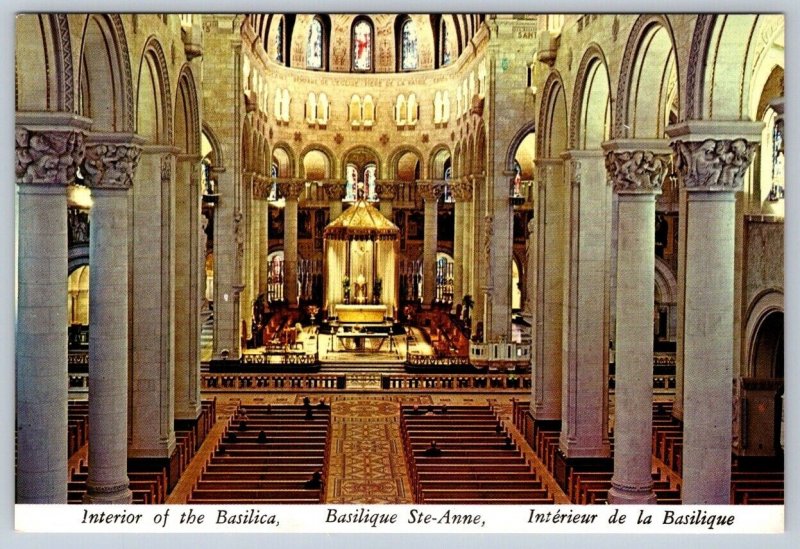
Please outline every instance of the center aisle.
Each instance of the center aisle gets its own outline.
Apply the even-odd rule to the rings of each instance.
[[[332,445],[330,450],[325,503],[356,503],[360,504],[383,503],[413,503],[408,471],[401,443],[399,420],[399,402],[393,397],[372,397],[340,395],[332,405]]]

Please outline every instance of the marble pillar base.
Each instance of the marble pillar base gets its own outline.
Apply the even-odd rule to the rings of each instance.
[[[608,503],[617,505],[633,504],[646,505],[656,503],[656,497],[652,489],[652,483],[648,486],[634,487],[636,486],[622,486],[615,483],[612,478],[612,486],[608,493]]]
[[[84,496],[83,503],[88,504],[128,504],[132,503],[132,493],[127,483],[110,486],[98,486],[88,485],[87,492]]]

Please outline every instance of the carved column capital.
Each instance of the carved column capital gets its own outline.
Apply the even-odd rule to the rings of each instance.
[[[443,186],[437,182],[433,181],[421,181],[417,181],[417,188],[418,192],[425,202],[436,202],[443,193]]]
[[[472,181],[466,178],[451,181],[450,185],[453,197],[459,203],[472,201],[473,195],[473,186]]]
[[[605,166],[608,174],[608,178],[615,192],[622,194],[660,194],[664,178],[669,174],[670,160],[669,155],[646,150],[613,150],[606,154]]]
[[[90,136],[87,140],[83,162],[81,166],[87,185],[92,188],[119,189],[128,189],[132,185],[135,172],[141,152],[140,139],[131,134],[109,134]]]
[[[397,194],[397,192],[401,183],[393,181],[382,181],[378,180],[380,181],[376,181],[376,194],[380,200],[394,200]]]
[[[253,198],[261,200],[267,200],[269,196],[270,192],[271,182],[268,178],[260,175],[256,175],[253,182]]]
[[[340,201],[344,199],[346,195],[346,186],[343,182],[339,181],[327,181],[323,183],[323,188],[326,195],[329,201]]]
[[[282,197],[288,200],[297,200],[305,189],[305,182],[301,180],[289,180],[289,181],[278,182],[278,189]]]
[[[17,126],[15,133],[16,161],[15,169],[17,184],[66,185],[74,181],[76,173],[85,152],[85,134],[81,130],[73,128],[51,129],[43,130]]]
[[[743,186],[743,178],[754,157],[758,144],[744,138],[726,139],[715,139],[710,138],[700,141],[674,141],[672,145],[675,155],[676,170],[681,175],[682,187],[688,191],[740,191]]]

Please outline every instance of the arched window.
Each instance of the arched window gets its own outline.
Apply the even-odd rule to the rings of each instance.
[[[363,102],[362,121],[364,126],[372,126],[375,119],[375,106],[372,98],[370,95],[366,95]]]
[[[373,29],[372,25],[368,19],[363,17],[358,19],[354,22],[352,33],[352,70],[363,72],[373,70],[373,64],[372,60],[373,54]]]
[[[415,23],[409,18],[402,24],[401,33],[401,70],[414,70],[418,68],[419,55],[418,54],[418,43],[416,27]]]
[[[346,168],[346,194],[344,200],[346,202],[353,202],[356,198],[356,189],[358,181],[358,172],[357,167],[353,164],[348,164]]]
[[[415,125],[417,121],[418,115],[417,111],[418,107],[416,100],[415,94],[409,94],[407,105],[407,123],[410,125]]]
[[[441,19],[441,26],[440,37],[441,45],[440,49],[441,55],[441,66],[446,66],[451,62],[452,58],[448,27],[444,19]]]
[[[361,101],[359,95],[353,95],[350,102],[349,109],[349,118],[351,125],[356,126],[360,125],[361,119]]]
[[[434,123],[437,124],[441,123],[443,120],[443,105],[442,94],[440,90],[435,93],[434,106]]]
[[[327,97],[325,93],[320,93],[319,100],[317,106],[317,122],[320,124],[327,124],[329,117],[329,106]]]
[[[316,123],[317,115],[317,103],[315,94],[313,92],[309,92],[306,104],[306,119],[307,123],[312,124]]]
[[[282,102],[281,109],[281,119],[286,122],[290,121],[289,120],[289,114],[290,100],[291,100],[288,89],[284,89],[283,92]]]
[[[395,113],[396,121],[397,125],[405,125],[406,103],[405,96],[402,94],[398,95],[395,109]]]
[[[276,88],[275,92],[274,103],[274,114],[277,120],[281,120],[282,112],[282,92],[280,88]]]
[[[268,201],[273,202],[278,200],[277,191],[277,185],[274,181],[270,188],[270,192],[268,197]],[[274,161],[271,166],[271,177],[277,180],[279,171],[278,170],[278,164]]]
[[[368,164],[364,170],[364,176],[363,178],[365,190],[365,196],[368,201],[377,201],[376,188],[376,164]]]
[[[315,17],[311,20],[306,48],[306,67],[310,69],[315,69],[319,70],[324,68],[324,45],[325,43],[324,28],[319,17]]]
[[[443,199],[445,203],[454,203],[455,199],[452,193],[450,182],[452,178],[452,171],[451,160],[449,157],[445,162],[444,166],[445,166],[443,177],[445,184],[443,195]]]
[[[284,46],[285,42],[284,29],[284,18],[281,16],[278,20],[275,38],[275,60],[279,63],[284,63],[285,56],[284,55]]]

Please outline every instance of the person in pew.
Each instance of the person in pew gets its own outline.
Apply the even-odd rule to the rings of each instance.
[[[423,455],[428,456],[439,456],[442,454],[442,450],[438,447],[436,441],[432,440],[429,447],[423,452]]]
[[[307,408],[311,407],[310,406],[310,398],[307,396],[303,398],[303,406]]]
[[[313,409],[309,406],[306,410],[305,418],[306,420],[310,420],[313,419]]]
[[[216,452],[219,456],[225,455],[226,451],[226,448],[223,446],[221,445],[217,447]]]
[[[258,442],[261,443],[266,443],[267,441],[267,437],[265,431],[261,430],[258,435]]]
[[[419,415],[419,414],[423,413],[420,409],[418,405],[414,405],[412,409],[411,413],[415,415]]]
[[[271,404],[267,404],[266,409],[266,413],[271,413],[272,411]]]
[[[505,448],[508,449],[513,449],[515,446],[512,439],[508,434],[505,438]]]
[[[497,434],[501,434],[503,431],[502,425],[499,421],[496,426],[495,431]]]
[[[237,435],[236,433],[231,431],[232,432],[228,432],[227,437],[227,441],[231,443],[235,443],[237,439]]]
[[[320,471],[316,471],[309,480],[304,483],[304,488],[309,489],[322,489],[322,474]]]
[[[325,402],[324,399],[320,399],[320,400],[317,406],[321,409],[325,409],[329,407]]]
[[[442,405],[442,406],[439,413],[444,414],[446,414],[448,409],[447,406],[448,405]]]
[[[247,421],[244,419],[240,419],[238,426],[238,430],[241,431],[245,431],[247,428]]]

